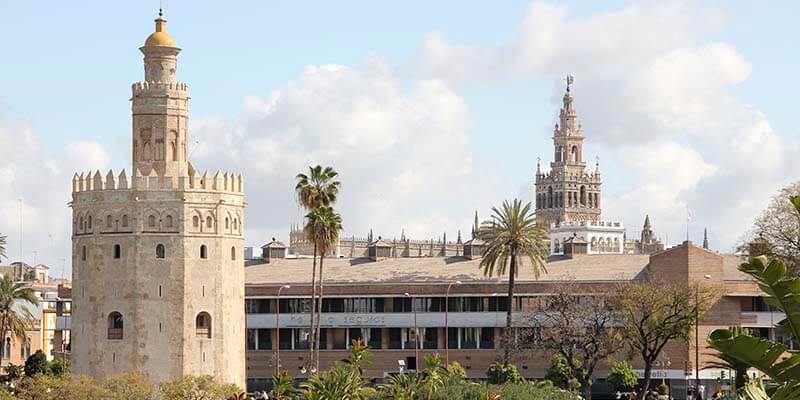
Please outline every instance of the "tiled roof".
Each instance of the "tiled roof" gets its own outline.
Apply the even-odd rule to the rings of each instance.
[[[340,258],[326,258],[324,264],[325,283],[368,283],[441,282],[454,280],[469,281],[496,281],[497,277],[485,277],[480,266],[480,259],[470,260],[463,257],[424,257],[420,258],[391,258],[379,261],[373,261],[367,258],[346,259]],[[642,275],[649,262],[649,255],[633,255],[608,254],[579,256],[571,259],[564,257],[551,257],[546,264],[547,273],[540,276],[539,281],[554,281],[568,279],[583,281],[631,280]],[[248,266],[245,270],[245,279],[247,285],[301,283],[311,282],[312,259],[276,259],[269,263]],[[534,281],[534,276],[524,259],[516,282]]]

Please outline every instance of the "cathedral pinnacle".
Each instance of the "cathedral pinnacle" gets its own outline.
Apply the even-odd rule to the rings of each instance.
[[[709,249],[709,245],[707,232],[707,228],[704,228],[704,232],[703,247],[705,249]]]

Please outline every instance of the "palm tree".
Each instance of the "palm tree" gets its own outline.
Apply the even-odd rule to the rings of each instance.
[[[309,166],[309,175],[300,173],[296,176],[297,182],[295,189],[298,201],[308,212],[321,206],[330,206],[336,202],[341,182],[334,180],[339,174],[330,167],[317,166]],[[317,311],[315,307],[316,303],[316,265],[317,247],[316,243],[313,239],[309,238],[314,244],[312,271],[312,299],[311,314],[309,332],[309,344],[310,354],[309,361],[310,365],[314,365],[314,345],[316,338],[314,335],[315,315]]]
[[[509,361],[509,337],[511,333],[514,286],[515,278],[518,274],[522,259],[527,258],[530,262],[530,267],[535,278],[539,277],[542,272],[546,272],[545,261],[549,251],[547,243],[548,236],[546,230],[536,223],[535,215],[531,209],[531,202],[524,205],[520,200],[516,199],[510,202],[506,200],[498,210],[497,206],[492,208],[492,221],[482,224],[479,234],[486,244],[480,265],[484,270],[484,275],[490,276],[494,275],[499,276],[504,275],[508,269],[508,294],[503,363],[507,368]]]
[[[319,338],[320,330],[320,324],[323,294],[323,267],[324,255],[330,252],[332,245],[338,241],[339,237],[339,233],[342,228],[342,220],[340,215],[334,211],[332,207],[326,206],[319,206],[306,215],[307,223],[305,230],[310,239],[313,241],[320,254],[319,265],[319,281],[318,304],[312,304],[312,308],[317,310],[320,314],[316,320],[316,328],[312,327],[314,338]],[[319,362],[318,358],[319,344],[317,339],[313,351],[317,353],[316,357],[314,358],[316,369],[319,370]]]
[[[5,247],[7,243],[7,237],[3,235],[0,235],[0,259],[7,256],[6,255],[6,249]]]
[[[28,307],[27,303],[31,305],[38,305],[38,300],[35,295],[33,289],[23,282],[14,282],[12,278],[8,276],[3,276],[0,280],[0,338],[5,338],[8,333],[13,337],[23,339],[26,337],[26,331],[32,327],[34,318]]]
[[[747,373],[750,366],[746,363],[739,360],[729,354],[723,353],[711,354],[719,360],[710,361],[705,368],[710,368],[729,369],[733,371],[735,375],[734,386],[737,390],[742,388],[748,383],[749,379]],[[733,336],[748,336],[753,337],[753,333],[750,329],[738,326],[732,326],[727,329],[732,333]]]

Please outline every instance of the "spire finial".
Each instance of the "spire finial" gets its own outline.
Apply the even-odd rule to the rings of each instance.
[[[570,74],[567,74],[565,78],[566,84],[566,91],[569,92],[570,92],[571,85],[574,83],[574,76]]]
[[[163,17],[163,0],[159,0],[159,18]]]

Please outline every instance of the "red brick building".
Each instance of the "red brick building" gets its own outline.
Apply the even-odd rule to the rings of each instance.
[[[326,258],[322,324],[321,369],[329,368],[333,363],[346,357],[346,349],[351,339],[363,339],[373,351],[372,363],[364,369],[367,376],[378,379],[399,371],[399,360],[410,370],[415,366],[414,311],[420,332],[420,357],[431,352],[445,353],[448,343],[450,360],[462,363],[471,378],[485,378],[486,367],[501,356],[500,340],[505,323],[507,283],[505,279],[485,277],[479,267],[480,257],[444,257],[390,258],[381,259],[361,258]],[[516,324],[523,324],[525,311],[531,310],[534,298],[552,293],[554,286],[569,280],[588,292],[599,286],[642,280],[655,276],[676,283],[712,285],[722,294],[699,327],[701,380],[709,392],[722,384],[717,380],[731,372],[703,368],[712,357],[704,340],[713,329],[735,325],[755,328],[764,336],[781,339],[773,326],[784,316],[768,310],[755,283],[736,268],[743,260],[736,256],[719,254],[685,242],[680,245],[649,255],[612,254],[559,256],[548,259],[547,273],[536,280],[524,266],[516,282],[514,307]],[[275,343],[280,342],[281,367],[299,379],[308,375],[302,372],[308,361],[309,298],[312,260],[308,258],[273,258],[267,262],[246,267],[246,297],[248,338],[247,367],[248,384],[253,389],[262,386],[275,370]],[[653,376],[666,379],[672,387],[675,398],[681,399],[687,385],[693,383],[695,343],[669,344],[657,364]],[[543,378],[552,354],[528,351],[515,354],[515,361],[526,378]],[[600,365],[595,378],[601,388],[608,369],[608,365]],[[281,290],[279,322],[275,312],[277,291],[283,285],[291,286]],[[444,313],[445,295],[449,285],[448,313]],[[635,369],[642,369],[641,362],[635,358],[631,362]],[[280,338],[276,337],[276,326],[280,323]],[[449,334],[445,333],[445,318]]]

